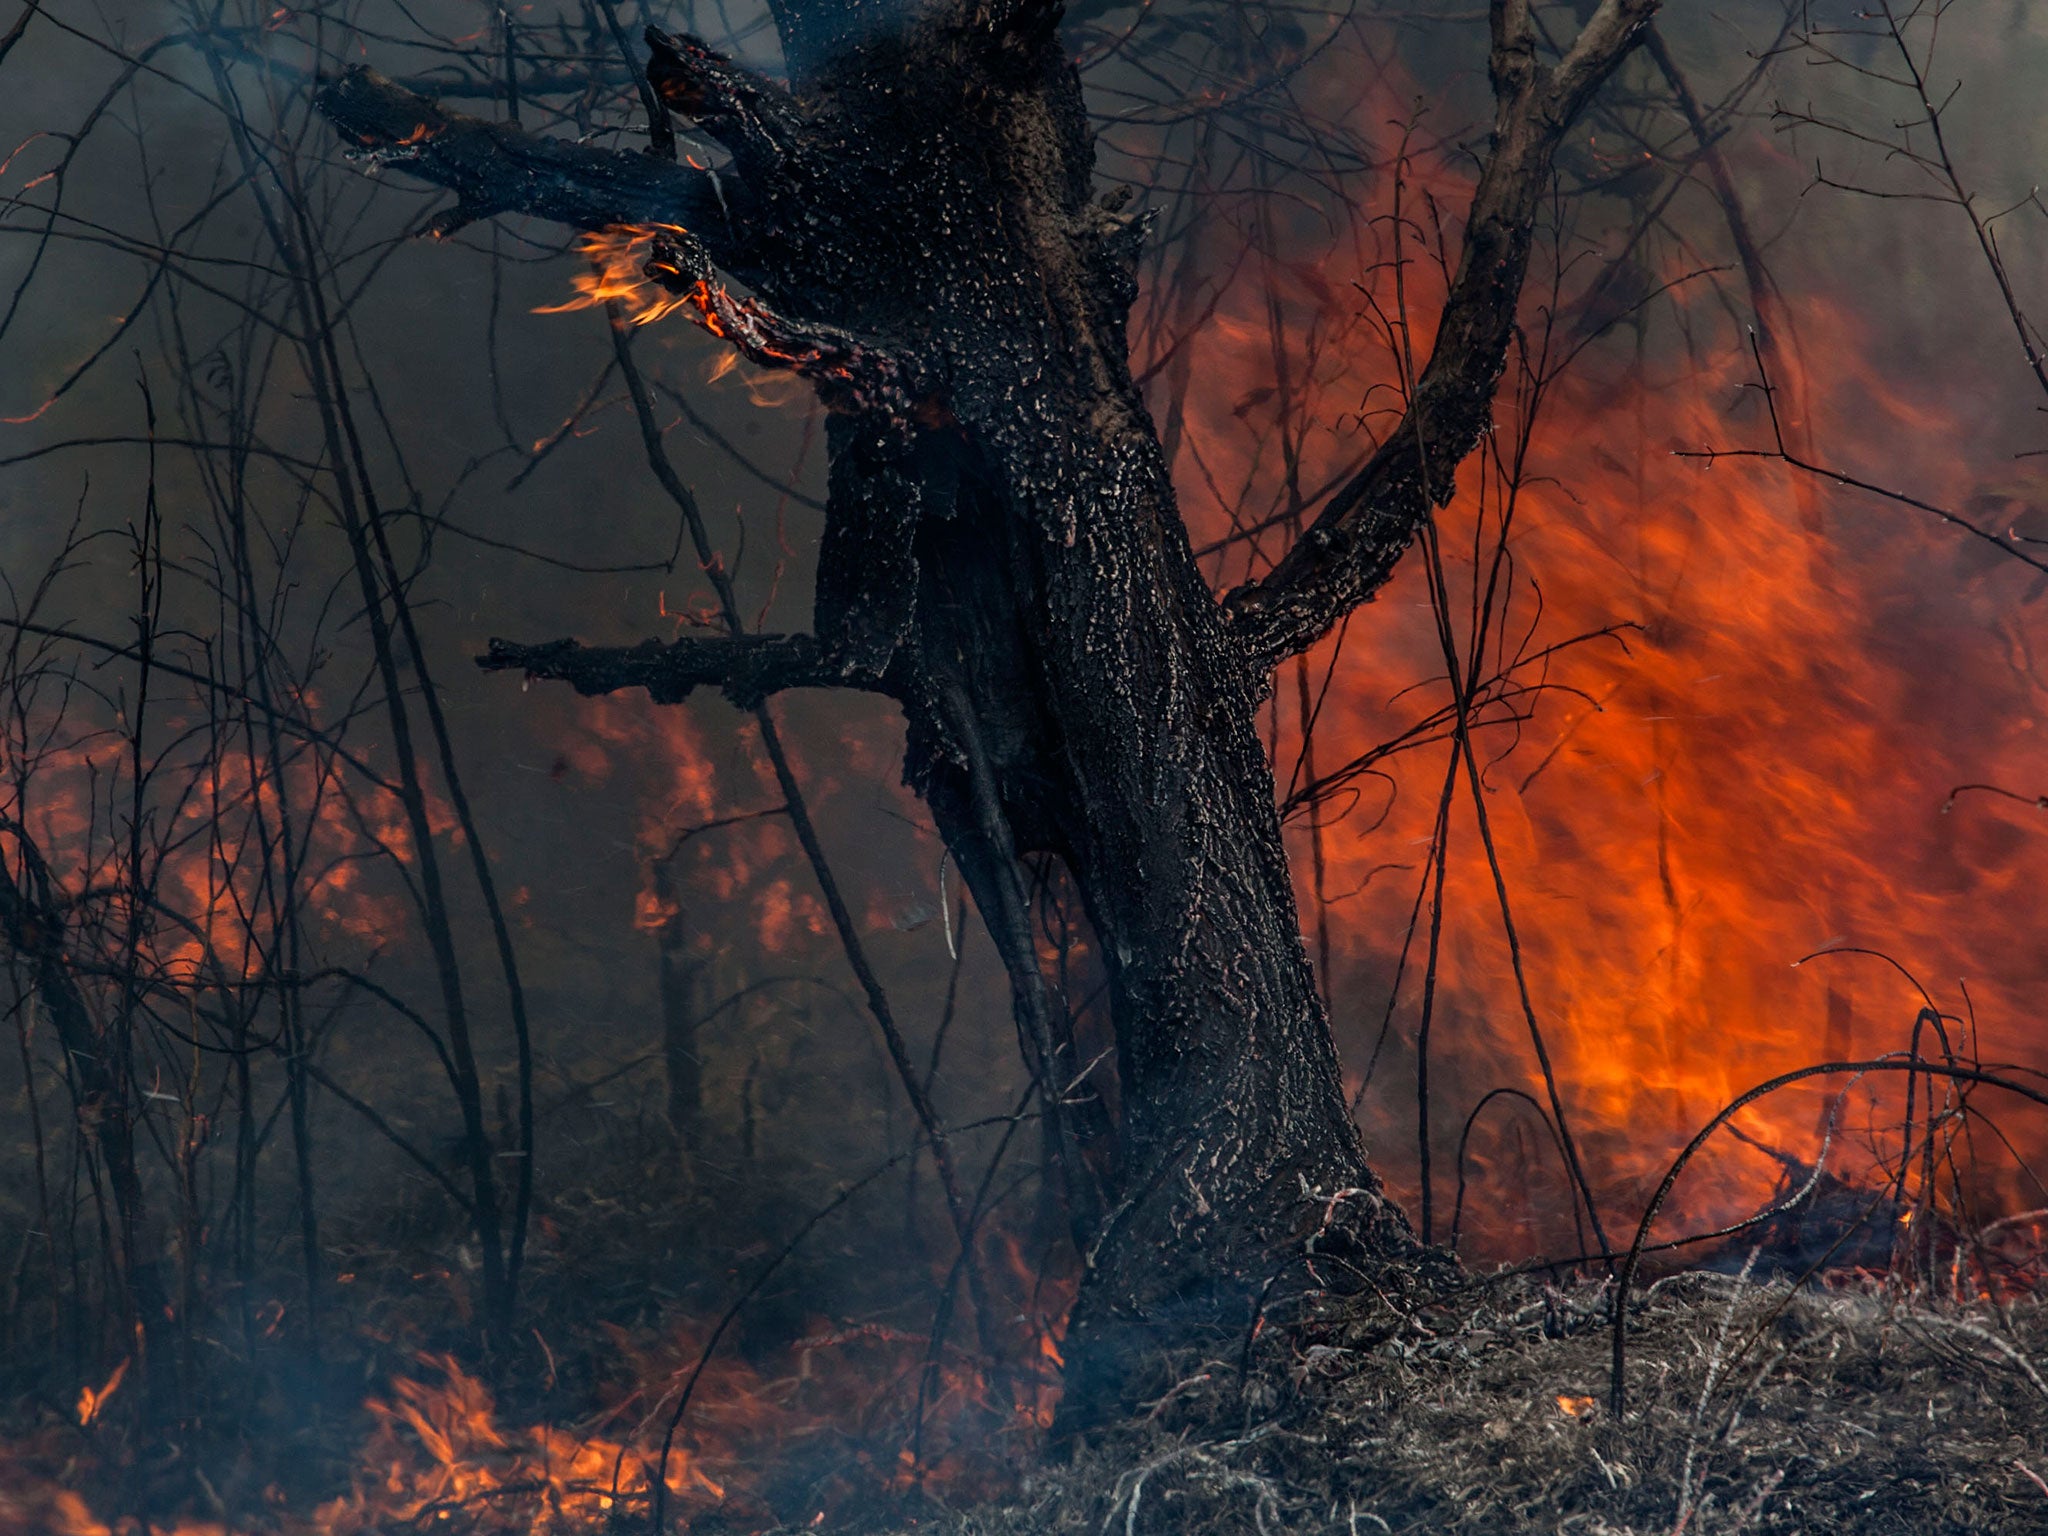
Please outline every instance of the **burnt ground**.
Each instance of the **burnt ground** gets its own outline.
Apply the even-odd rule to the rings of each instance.
[[[2048,1320],[2038,1299],[2006,1307],[1938,1305],[1871,1280],[1821,1288],[1692,1271],[1662,1279],[1631,1307],[1629,1409],[1620,1423],[1605,1408],[1611,1340],[1605,1287],[1562,1292],[1521,1280],[1479,1287],[1464,1299],[1387,1326],[1384,1313],[1328,1317],[1247,1385],[1235,1362],[1199,1362],[1145,1419],[1029,1479],[1016,1501],[903,1525],[923,1536],[1137,1536],[1141,1533],[1575,1533],[1579,1536],[1730,1536],[1734,1533],[2048,1533],[2048,1384],[2033,1362],[2048,1348]]]
[[[1045,1460],[1035,1427],[978,1418],[971,1329],[956,1318],[944,1381],[927,1408],[924,1475],[906,1470],[931,1324],[931,1295],[906,1281],[901,1256],[928,1245],[876,1213],[823,1231],[753,1296],[718,1349],[682,1439],[726,1490],[677,1500],[668,1527],[695,1536],[821,1529],[849,1536],[1205,1536],[1217,1533],[1731,1536],[1735,1533],[2048,1533],[2048,1362],[2048,1297],[1966,1305],[1855,1270],[1819,1286],[1785,1275],[1684,1272],[1640,1289],[1630,1307],[1630,1411],[1619,1424],[1607,1414],[1610,1289],[1480,1275],[1435,1303],[1347,1300],[1262,1335],[1248,1372],[1235,1342],[1218,1358],[1141,1362],[1160,1389],[1139,1416],[1060,1459]],[[463,1430],[454,1411],[473,1399],[442,1389],[420,1418],[373,1410],[408,1377],[440,1389],[445,1361],[464,1355],[462,1236],[434,1204],[380,1209],[370,1237],[337,1236],[348,1264],[323,1368],[273,1382],[258,1402],[222,1397],[215,1444],[193,1440],[173,1459],[132,1450],[137,1394],[124,1388],[89,1428],[73,1412],[79,1377],[59,1370],[0,1414],[0,1533],[141,1531],[119,1513],[141,1509],[177,1536],[602,1536],[647,1530],[644,1498],[612,1498],[622,1442],[645,1462],[714,1318],[770,1253],[761,1228],[796,1231],[816,1204],[817,1170],[802,1162],[752,1164],[739,1201],[702,1170],[687,1175],[660,1135],[593,1144],[587,1178],[540,1209],[527,1307],[536,1348],[493,1373],[482,1426]],[[58,1489],[82,1493],[102,1523],[51,1520]],[[1035,1298],[1020,1272],[1005,1307],[1056,1317],[1059,1294]],[[599,1447],[586,1467],[562,1447]]]

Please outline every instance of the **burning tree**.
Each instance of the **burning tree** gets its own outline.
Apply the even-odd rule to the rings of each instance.
[[[649,1513],[759,1527],[1008,1491],[1064,1398],[1072,1427],[1104,1426],[1056,1529],[1177,1520],[1192,1504],[1382,1523],[1448,1507],[1482,1530],[1588,1508],[1586,1435],[1612,1523],[1749,1528],[1833,1478],[1858,1512],[1868,1442],[1904,1461],[1963,1356],[2035,1388],[2044,1186],[1982,1098],[2044,1102],[1983,1046],[2048,980],[2023,917],[1922,898],[2017,890],[2037,705],[2024,480],[1943,456],[1969,425],[1933,391],[1986,376],[1949,338],[1903,383],[1877,367],[1909,319],[1860,320],[1824,239],[1783,242],[1778,213],[1875,193],[1857,237],[1899,222],[1897,175],[1968,245],[1986,330],[2043,376],[2015,207],[1994,213],[1933,53],[1941,6],[1886,9],[1831,33],[1772,0],[1739,9],[1750,51],[1701,44],[1701,13],[1601,0],[1430,15],[1267,5],[818,0],[706,18],[701,8],[400,6],[243,4],[131,40],[30,5],[0,41],[26,140],[0,168],[16,369],[0,564],[0,909],[20,1254],[0,1297],[0,1378],[19,1388],[0,1454],[0,1521],[100,1536],[129,1516],[325,1535],[451,1520],[482,1530],[599,1529]],[[2035,1474],[1995,1450],[2023,1419],[1989,1391],[1940,1411],[1975,1438],[1942,1500],[2032,1506]],[[1851,996],[1852,933],[1919,965],[1968,953],[1973,988],[1946,1009],[1905,972]],[[1874,1295],[1918,1342],[1904,1384],[1837,1391],[1836,1358],[1889,1362],[1870,1332]],[[1798,1472],[1733,1425],[1804,1369],[1834,1390],[1783,1399]],[[1444,1251],[1588,1276],[1586,1285],[1458,1270]],[[1274,1428],[1365,1448],[1288,1468]],[[1725,1274],[1631,1282],[1704,1241]],[[1218,1345],[1141,1416],[1149,1370]],[[1761,104],[1786,79],[1836,81],[1801,108]],[[1871,1059],[1891,989],[1901,1051]],[[725,376],[771,408],[720,412]],[[1956,612],[2002,646],[1950,643]]]
[[[1603,0],[1567,46],[1546,46],[1527,3],[1494,0],[1489,65],[1497,116],[1433,346],[1409,379],[1402,416],[1264,578],[1219,596],[1205,584],[1180,518],[1158,434],[1131,374],[1125,331],[1146,224],[1093,190],[1094,140],[1055,2],[895,6],[820,0],[774,9],[788,83],[741,66],[695,39],[647,31],[648,152],[606,152],[452,112],[361,67],[326,88],[321,110],[374,161],[457,193],[437,232],[508,212],[547,218],[626,243],[623,280],[592,289],[615,306],[641,274],[668,295],[653,312],[681,311],[761,364],[801,376],[830,408],[830,496],[810,634],[750,634],[698,516],[688,517],[728,632],[621,649],[497,642],[485,663],[601,693],[640,685],[661,703],[713,686],[747,709],[788,688],[868,689],[896,701],[909,724],[907,776],[931,810],[1001,950],[1076,1240],[1089,1259],[1072,1326],[1069,1394],[1084,1406],[1113,1395],[1135,1337],[1187,1338],[1220,1323],[1240,1327],[1289,1254],[1342,1233],[1375,1267],[1413,1266],[1423,1253],[1364,1160],[1306,951],[1257,716],[1275,673],[1379,590],[1486,430],[1556,153],[1588,101],[1649,26],[1655,0]],[[1074,880],[1108,966],[1122,1114],[1108,1159],[1031,935],[1022,855],[1055,854]],[[878,987],[861,977],[925,1127],[950,1209],[966,1240],[965,1194]],[[679,160],[668,113],[689,121],[730,157],[719,169]],[[834,920],[859,956],[845,904],[827,887]]]

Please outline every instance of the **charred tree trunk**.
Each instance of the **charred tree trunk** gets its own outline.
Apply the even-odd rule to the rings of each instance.
[[[1050,851],[1070,868],[1109,968],[1119,1079],[1122,1187],[1103,1191],[1057,1125],[1070,1211],[1089,1264],[1072,1328],[1070,1396],[1085,1415],[1115,1400],[1129,1345],[1146,1337],[1179,1343],[1248,1322],[1254,1298],[1335,1212],[1366,1257],[1403,1263],[1421,1250],[1370,1172],[1344,1102],[1335,1051],[1303,942],[1257,715],[1275,662],[1309,644],[1382,582],[1486,426],[1553,152],[1565,128],[1653,10],[1655,0],[1607,0],[1563,59],[1542,64],[1525,4],[1499,3],[1494,16],[1495,147],[1468,220],[1464,261],[1406,421],[1267,581],[1219,601],[1201,577],[1180,519],[1159,438],[1129,371],[1124,328],[1145,224],[1092,195],[1093,145],[1076,74],[1045,0],[944,0],[917,10],[826,0],[776,12],[792,77],[787,87],[745,71],[693,40],[651,36],[653,89],[732,154],[720,184],[652,156],[609,155],[454,116],[361,70],[330,87],[322,105],[348,138],[462,198],[442,227],[512,209],[583,225],[664,224],[650,268],[700,321],[760,362],[804,373],[832,408],[830,497],[812,636],[693,639],[621,652],[497,645],[490,661],[600,691],[637,684],[669,702],[708,682],[746,703],[786,686],[860,686],[897,699],[909,721],[909,779],[928,801],[1010,965],[1020,1030],[1055,1118],[1078,1066],[1058,1042],[1029,932],[1018,858]],[[735,300],[720,271],[754,290]]]

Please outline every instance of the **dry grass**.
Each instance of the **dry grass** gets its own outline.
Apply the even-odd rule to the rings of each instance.
[[[918,1522],[917,1531],[955,1536],[1138,1536],[1142,1533],[1575,1533],[1581,1536],[1733,1536],[1737,1533],[2041,1533],[2048,1523],[2047,1323],[2040,1302],[1965,1310],[1874,1286],[1825,1290],[1691,1272],[1664,1280],[1632,1307],[1631,1408],[1619,1423],[1605,1409],[1610,1337],[1605,1287],[1563,1292],[1519,1280],[1483,1286],[1460,1301],[1405,1318],[1353,1311],[1325,1317],[1294,1335],[1246,1387],[1233,1363],[1195,1368],[1151,1416],[1032,1479],[1017,1503]]]

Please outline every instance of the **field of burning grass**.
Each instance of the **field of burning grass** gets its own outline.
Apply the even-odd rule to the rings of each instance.
[[[668,1530],[733,1532],[832,1527],[991,1498],[1014,1488],[1051,1422],[1067,1285],[1038,1275],[1022,1244],[992,1229],[980,1259],[1007,1326],[999,1365],[988,1366],[971,1320],[937,1303],[948,1272],[924,1273],[931,1237],[912,1230],[900,1180],[872,1205],[808,1229],[809,1241],[783,1259],[763,1230],[802,1230],[819,1205],[814,1167],[769,1156],[723,1168],[682,1160],[665,1131],[621,1121],[580,1179],[556,1190],[539,1208],[520,1348],[504,1359],[478,1353],[472,1313],[476,1275],[464,1234],[423,1199],[416,1211],[381,1210],[335,1246],[343,1266],[326,1312],[321,1359],[288,1358],[289,1330],[275,1328],[279,1359],[238,1360],[226,1318],[181,1380],[183,1431],[162,1434],[163,1403],[144,1403],[128,1366],[70,1391],[60,1341],[52,1341],[45,1388],[8,1404],[0,1433],[0,1536],[367,1536],[428,1530],[498,1536],[647,1530],[658,1474]],[[156,1414],[155,1452],[137,1454],[144,1414]]]

